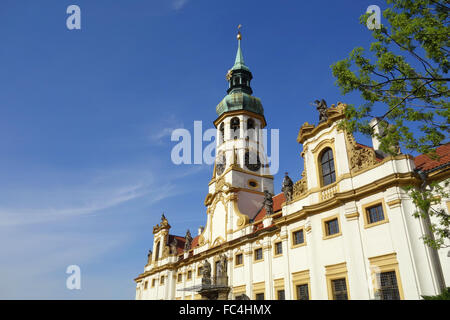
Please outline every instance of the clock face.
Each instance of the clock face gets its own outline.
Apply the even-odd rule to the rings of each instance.
[[[257,171],[260,169],[261,165],[261,163],[258,155],[255,153],[247,151],[245,154],[245,165],[249,170],[253,171]]]
[[[222,153],[220,153],[217,158],[216,163],[216,172],[217,176],[219,176],[224,172],[226,165],[226,158],[224,154]]]

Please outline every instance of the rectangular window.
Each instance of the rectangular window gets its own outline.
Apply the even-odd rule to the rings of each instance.
[[[148,281],[145,281],[144,284],[144,289],[147,289],[148,287]]]
[[[340,233],[339,232],[339,228],[338,219],[336,218],[331,220],[330,220],[326,222],[326,228],[327,236]]]
[[[152,287],[154,287],[156,282],[156,279],[152,279]]]
[[[203,268],[201,265],[198,269],[198,276],[201,276],[203,272]]]
[[[187,279],[190,280],[192,279],[192,271],[189,270],[187,274]]]
[[[309,297],[308,284],[301,284],[303,285],[298,285],[296,286],[297,296],[297,300],[309,300]]]
[[[164,284],[165,278],[164,276],[161,276],[160,283],[162,286]]]
[[[304,233],[303,229],[301,230],[300,230],[293,232],[293,241],[294,245],[296,245],[304,243]]]
[[[380,298],[382,300],[400,300],[400,296],[398,287],[397,283],[396,272],[395,271],[391,271],[387,272],[378,273],[377,278],[379,290]]]
[[[285,300],[285,290],[278,290],[277,293],[277,299],[280,300]]]
[[[257,260],[261,260],[263,259],[263,255],[262,248],[258,248],[260,249],[256,249],[254,253],[255,258],[254,258],[257,262]]]
[[[177,282],[181,282],[182,280],[182,275],[180,272],[177,277]]]
[[[237,254],[235,257],[235,264],[236,266],[244,264],[243,263],[243,254]]]
[[[382,205],[381,203],[377,205],[367,208],[366,211],[367,216],[369,224],[384,220],[384,214]]]
[[[282,242],[278,242],[276,243],[275,244],[275,255],[281,255],[283,251],[282,248]]]
[[[348,300],[347,289],[346,284],[346,280],[345,278],[341,278],[339,279],[331,280],[332,292],[333,296],[333,300]]]
[[[258,293],[256,294],[255,295],[255,300],[264,300],[264,293]]]

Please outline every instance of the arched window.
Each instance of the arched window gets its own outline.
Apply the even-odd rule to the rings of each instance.
[[[235,117],[231,119],[230,124],[230,130],[231,128],[233,138],[235,139],[239,138],[240,121],[238,117]]]
[[[160,242],[158,242],[156,247],[155,254],[155,261],[157,261],[159,257],[160,246]]]
[[[224,123],[222,122],[219,128],[220,135],[219,138],[219,143],[223,143],[224,141]]]
[[[255,129],[255,123],[254,119],[250,118],[247,121],[247,130],[251,129]]]
[[[333,156],[333,152],[331,148],[327,148],[321,153],[320,160],[321,169],[322,181],[322,185],[325,186],[333,183],[336,181],[335,168]]]
[[[246,135],[252,140],[256,140],[255,120],[251,118],[250,117],[247,121],[247,130]]]

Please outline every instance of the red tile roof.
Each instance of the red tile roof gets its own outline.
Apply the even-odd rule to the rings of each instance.
[[[194,237],[191,244],[191,248],[195,248],[198,244],[198,242],[199,236],[195,236],[197,237]]]
[[[282,210],[281,206],[284,201],[285,203],[285,198],[283,193],[279,193],[272,198],[273,200],[273,209],[274,213],[275,213]],[[266,211],[264,207],[257,215],[254,219],[254,221],[258,221],[263,219],[266,214]]]
[[[450,163],[450,143],[447,144],[442,146],[441,146],[436,149],[436,152],[439,157],[438,159],[432,159],[428,156],[424,154],[417,156],[414,160],[416,167],[424,171],[428,171],[436,168],[442,165]]]

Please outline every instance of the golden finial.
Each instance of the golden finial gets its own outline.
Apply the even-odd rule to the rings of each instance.
[[[242,26],[240,23],[238,26],[238,32],[237,39],[240,40],[242,39],[242,36],[240,30],[242,27]]]

